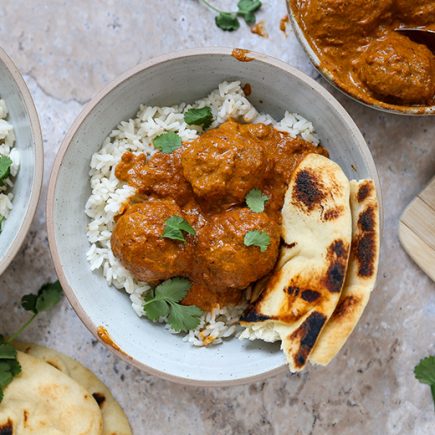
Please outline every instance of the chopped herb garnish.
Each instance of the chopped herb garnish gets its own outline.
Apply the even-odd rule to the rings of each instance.
[[[215,18],[215,20],[216,26],[225,31],[234,31],[240,28],[240,24],[236,14],[235,13],[225,12],[220,12]]]
[[[246,203],[251,210],[252,211],[258,213],[263,212],[265,208],[265,204],[269,199],[268,195],[263,194],[261,190],[256,188],[254,188],[247,194],[246,199]]]
[[[213,117],[212,112],[210,107],[206,106],[205,107],[196,109],[196,108],[189,109],[184,115],[185,122],[189,125],[201,125],[204,129],[209,127],[213,121]]]
[[[270,236],[265,232],[254,230],[255,231],[250,231],[245,234],[244,240],[244,244],[249,247],[250,246],[255,246],[259,247],[261,252],[265,252],[267,248],[270,243]]]
[[[39,313],[50,309],[56,305],[61,299],[62,291],[59,281],[43,285],[37,294],[29,294],[22,297],[21,306],[27,311],[31,311],[33,314],[20,328],[7,339],[0,335],[0,402],[2,401],[4,389],[12,382],[13,378],[21,372],[21,367],[17,359],[17,354],[16,350],[11,343],[28,327]]]
[[[176,216],[172,216],[165,221],[163,237],[167,238],[181,241],[186,242],[183,232],[193,235],[197,233],[184,218],[174,215]]]
[[[416,379],[422,383],[430,385],[432,397],[434,402],[435,407],[435,356],[430,356],[421,360],[417,366],[415,367],[414,372]]]
[[[156,321],[161,318],[165,318],[167,322],[174,331],[179,332],[186,332],[196,328],[199,324],[202,310],[195,306],[185,306],[178,303],[184,298],[191,287],[190,281],[185,278],[173,278],[163,282],[154,289],[150,290],[145,297],[145,301],[143,307],[145,315],[152,321]]]
[[[153,142],[154,147],[166,154],[170,154],[177,149],[182,146],[182,142],[181,137],[177,134],[173,132],[168,132],[160,135],[155,138]]]
[[[5,156],[0,156],[0,182],[2,181],[10,175],[10,168],[13,162],[12,161],[9,157]]]
[[[2,230],[3,222],[5,221],[5,217],[2,215],[0,215],[0,233]]]
[[[248,25],[255,24],[256,20],[255,14],[261,7],[263,3],[259,0],[240,0],[238,3],[238,10],[237,14],[244,18],[244,19]]]
[[[234,31],[240,28],[240,24],[238,16],[243,18],[248,25],[255,24],[256,20],[255,14],[261,7],[263,3],[259,0],[240,0],[237,4],[237,11],[228,11],[222,10],[213,5],[209,0],[198,0],[217,14],[215,20],[216,25],[223,30],[228,31]]]

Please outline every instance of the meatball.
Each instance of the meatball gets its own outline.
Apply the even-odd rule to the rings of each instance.
[[[205,200],[209,203],[220,203],[228,205],[243,202],[247,193],[253,188],[258,186],[264,178],[268,169],[268,162],[263,142],[254,134],[264,134],[264,132],[252,134],[246,127],[233,121],[227,121],[217,128],[207,131],[187,146],[182,155],[182,165],[185,178],[191,183],[194,192],[200,199]]]
[[[399,13],[401,18],[406,22],[412,24],[426,25],[435,23],[435,0],[395,0],[396,7]]]
[[[277,259],[280,240],[280,226],[264,213],[255,213],[246,208],[237,208],[214,215],[209,220],[207,224],[197,232],[197,247],[193,272],[196,279],[211,288],[226,288],[241,289],[246,287],[272,270]],[[244,239],[247,232],[255,230],[265,232],[270,236],[270,243],[265,251],[261,252],[260,248],[256,246],[245,246]]]
[[[394,103],[423,103],[428,102],[433,98],[435,89],[435,68],[433,55],[427,47],[413,42],[403,35],[392,32],[381,40],[373,41],[362,55],[358,63],[360,78],[371,91],[378,97],[387,97]]]
[[[300,9],[303,20],[306,24],[310,35],[319,43],[326,46],[331,45],[336,46],[346,44],[352,39],[357,39],[370,33],[379,25],[379,21],[389,19],[391,14],[392,0],[313,0],[302,2]]]
[[[181,210],[173,200],[149,200],[149,201],[133,205],[118,219],[112,234],[111,244],[114,255],[118,258],[124,267],[131,272],[136,279],[151,283],[177,276],[186,274],[190,267],[192,251],[192,245],[189,239],[191,235],[186,237],[187,243],[162,237],[165,221],[170,217],[176,215],[183,217]]]
[[[184,177],[181,166],[181,149],[178,149],[169,154],[157,152],[147,162],[145,154],[135,155],[129,152],[124,153],[120,162],[116,168],[115,175],[122,180],[137,188],[140,193],[156,195],[161,198],[173,198],[179,205],[183,206],[192,196],[192,190],[190,185]]]

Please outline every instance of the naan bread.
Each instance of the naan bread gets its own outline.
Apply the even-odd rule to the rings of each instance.
[[[379,257],[379,212],[375,186],[372,180],[353,181],[350,182],[351,190],[350,200],[353,224],[353,232],[351,252],[345,284],[338,304],[331,318],[326,325],[320,336],[310,357],[310,362],[315,364],[326,365],[331,361],[340,350],[355,327],[363,313],[375,284]]]
[[[286,194],[282,212],[283,224],[282,235],[285,243],[277,267],[257,300],[251,304],[242,317],[241,324],[247,328],[242,334],[240,338],[261,339],[268,341],[282,340],[281,346],[287,358],[290,371],[295,372],[302,370],[325,324],[332,314],[339,300],[346,273],[351,242],[351,215],[349,203],[349,182],[339,166],[324,156],[309,153],[300,163],[293,174]]]
[[[61,353],[41,345],[26,343],[15,342],[14,346],[25,353],[33,356],[39,358],[67,375],[87,390],[94,398],[100,407],[103,419],[103,435],[131,435],[132,433],[129,423],[125,414],[120,406],[116,401],[107,387],[97,378],[95,374],[75,360]]]
[[[103,426],[101,411],[92,396],[79,384],[63,373],[38,358],[37,358],[18,351],[18,359],[23,371],[5,388],[3,400],[0,405],[0,433],[25,435],[34,434],[43,435],[101,435]]]

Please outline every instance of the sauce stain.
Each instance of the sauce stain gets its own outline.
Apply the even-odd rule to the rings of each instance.
[[[106,344],[113,348],[115,350],[125,355],[127,355],[112,339],[107,330],[104,326],[98,326],[97,329],[97,334],[100,339]]]
[[[245,95],[246,96],[250,96],[252,92],[252,88],[250,84],[248,83],[246,83],[242,88]]]
[[[286,15],[280,20],[280,25],[279,27],[282,32],[287,36],[287,25],[289,22],[289,17],[290,16]]]
[[[256,24],[251,27],[251,32],[258,35],[259,36],[264,38],[268,38],[269,36],[265,28],[265,22],[263,19]]]
[[[246,49],[236,48],[232,50],[232,54],[231,55],[236,59],[241,62],[250,62],[254,60],[256,60],[252,57],[250,57],[247,55],[251,52],[250,51]]]

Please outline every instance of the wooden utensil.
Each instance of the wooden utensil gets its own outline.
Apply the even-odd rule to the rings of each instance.
[[[400,219],[399,230],[399,238],[404,249],[409,255],[431,279],[435,281],[435,178],[434,176],[429,184],[408,206],[403,213]]]

